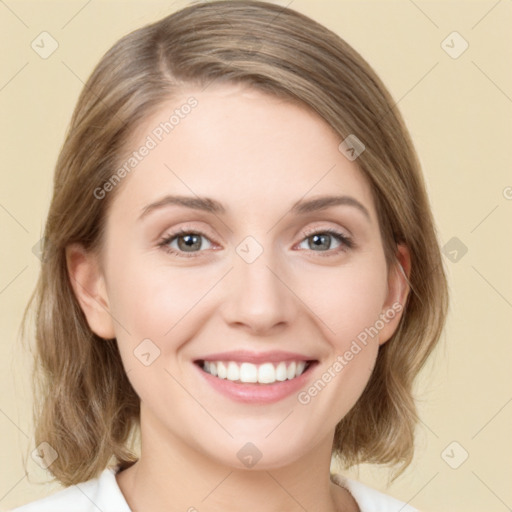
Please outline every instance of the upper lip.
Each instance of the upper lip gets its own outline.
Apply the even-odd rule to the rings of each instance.
[[[277,351],[255,352],[244,350],[233,351],[210,354],[195,361],[227,361],[248,362],[256,364],[260,363],[269,362],[294,361],[314,361],[314,358],[302,354],[285,351]]]

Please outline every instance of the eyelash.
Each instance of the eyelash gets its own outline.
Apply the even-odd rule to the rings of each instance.
[[[318,252],[321,257],[330,257],[338,255],[341,252],[345,252],[355,247],[355,245],[352,239],[344,234],[332,228],[328,228],[326,229],[315,229],[305,232],[301,243],[314,235],[327,234],[332,236],[338,240],[342,245],[338,248],[333,250],[323,251],[311,251],[314,252]],[[192,252],[188,253],[171,249],[168,244],[181,235],[198,235],[210,240],[204,233],[185,228],[180,228],[180,229],[170,234],[165,235],[158,244],[158,246],[168,253],[175,255],[179,257],[192,258],[199,256],[202,251]]]

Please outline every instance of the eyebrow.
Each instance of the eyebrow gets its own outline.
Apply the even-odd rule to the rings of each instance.
[[[216,214],[225,214],[227,209],[219,202],[213,199],[206,197],[198,197],[167,195],[159,200],[144,207],[139,218],[139,221],[153,211],[172,205],[176,205],[184,207],[208,212]],[[356,199],[350,196],[333,196],[327,195],[304,201],[306,200],[300,200],[295,203],[290,210],[293,214],[300,215],[322,210],[335,206],[345,205],[354,207],[364,214],[368,220],[371,220],[370,214],[365,206]]]

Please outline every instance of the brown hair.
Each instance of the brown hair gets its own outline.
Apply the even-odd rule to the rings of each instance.
[[[421,170],[409,134],[392,98],[367,62],[338,35],[298,12],[269,3],[249,0],[231,1],[222,0],[191,5],[159,21],[138,29],[119,40],[102,58],[85,85],[78,100],[55,170],[53,195],[44,232],[41,274],[22,321],[25,325],[29,306],[36,300],[35,366],[34,371],[34,414],[36,446],[46,441],[59,453],[48,469],[66,487],[95,477],[113,460],[124,468],[137,460],[129,445],[139,426],[139,399],[126,376],[115,339],[105,340],[92,333],[70,285],[64,248],[77,241],[90,250],[99,250],[108,209],[120,186],[98,201],[92,192],[112,177],[137,126],[178,90],[190,85],[206,87],[213,81],[245,84],[312,109],[339,134],[340,142],[352,133],[367,147],[356,161],[372,188],[388,265],[395,262],[397,243],[404,243],[411,253],[411,290],[398,328],[390,340],[380,348],[375,369],[360,399],[337,426],[332,450],[346,466],[363,462],[399,464],[402,471],[413,458],[414,429],[418,419],[412,392],[413,381],[440,337],[448,305],[447,283]]]

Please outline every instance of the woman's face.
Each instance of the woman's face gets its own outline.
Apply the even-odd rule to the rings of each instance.
[[[331,443],[335,426],[357,401],[370,377],[380,345],[395,331],[406,292],[401,273],[387,270],[375,207],[368,184],[356,165],[338,148],[342,141],[321,118],[305,109],[250,89],[225,85],[200,92],[190,89],[166,104],[140,127],[129,149],[135,161],[126,159],[128,172],[119,185],[103,187],[107,193],[119,186],[108,214],[100,275],[93,279],[92,266],[85,265],[74,275],[79,283],[82,278],[95,300],[84,308],[91,328],[102,337],[116,337],[127,374],[142,403],[142,425],[233,467],[248,467],[248,456],[269,468],[291,462],[323,442]],[[206,372],[201,363],[206,360],[215,376]]]

